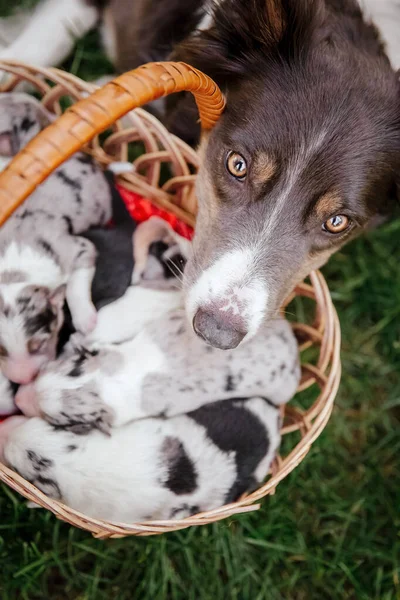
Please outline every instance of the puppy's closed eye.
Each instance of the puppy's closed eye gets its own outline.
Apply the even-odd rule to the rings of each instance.
[[[39,354],[39,353],[44,351],[48,342],[49,338],[48,337],[46,338],[31,338],[27,343],[27,348],[29,353],[32,354]]]

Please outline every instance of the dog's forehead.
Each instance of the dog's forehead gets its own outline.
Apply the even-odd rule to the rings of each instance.
[[[323,150],[332,154],[349,157],[371,156],[392,139],[395,128],[398,134],[399,111],[399,85],[394,76],[378,73],[371,74],[370,67],[363,72],[360,64],[349,61],[338,64],[334,59],[320,58],[317,52],[303,64],[266,65],[260,70],[261,76],[253,77],[239,85],[228,96],[227,108],[215,130],[215,137],[231,139],[233,143],[242,144],[251,152],[259,148],[272,152],[283,159],[307,145],[318,143],[322,145]]]

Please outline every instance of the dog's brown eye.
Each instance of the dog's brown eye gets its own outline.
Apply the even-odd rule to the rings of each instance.
[[[235,152],[229,152],[227,158],[226,166],[230,174],[237,179],[242,180],[246,177],[247,173],[247,164],[245,159],[239,154]]]
[[[1,345],[0,346],[0,358],[3,357],[1,358],[6,358],[8,355],[8,353],[5,347]]]
[[[324,223],[323,228],[327,232],[335,234],[344,232],[350,225],[350,220],[347,216],[343,215],[336,215],[332,217]]]
[[[28,342],[27,346],[28,348],[28,352],[31,354],[36,354],[40,352],[43,348],[47,340],[31,339]]]

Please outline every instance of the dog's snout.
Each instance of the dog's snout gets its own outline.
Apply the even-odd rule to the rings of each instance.
[[[193,328],[196,334],[211,346],[225,350],[232,349],[238,346],[245,336],[247,332],[240,327],[237,322],[233,323],[226,318],[219,315],[217,316],[211,312],[202,309],[198,309],[193,320]]]

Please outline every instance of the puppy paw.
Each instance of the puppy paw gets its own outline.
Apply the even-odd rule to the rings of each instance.
[[[73,323],[76,330],[84,335],[91,333],[95,329],[97,322],[97,312],[93,304],[86,307],[82,307],[77,314],[73,316]]]

